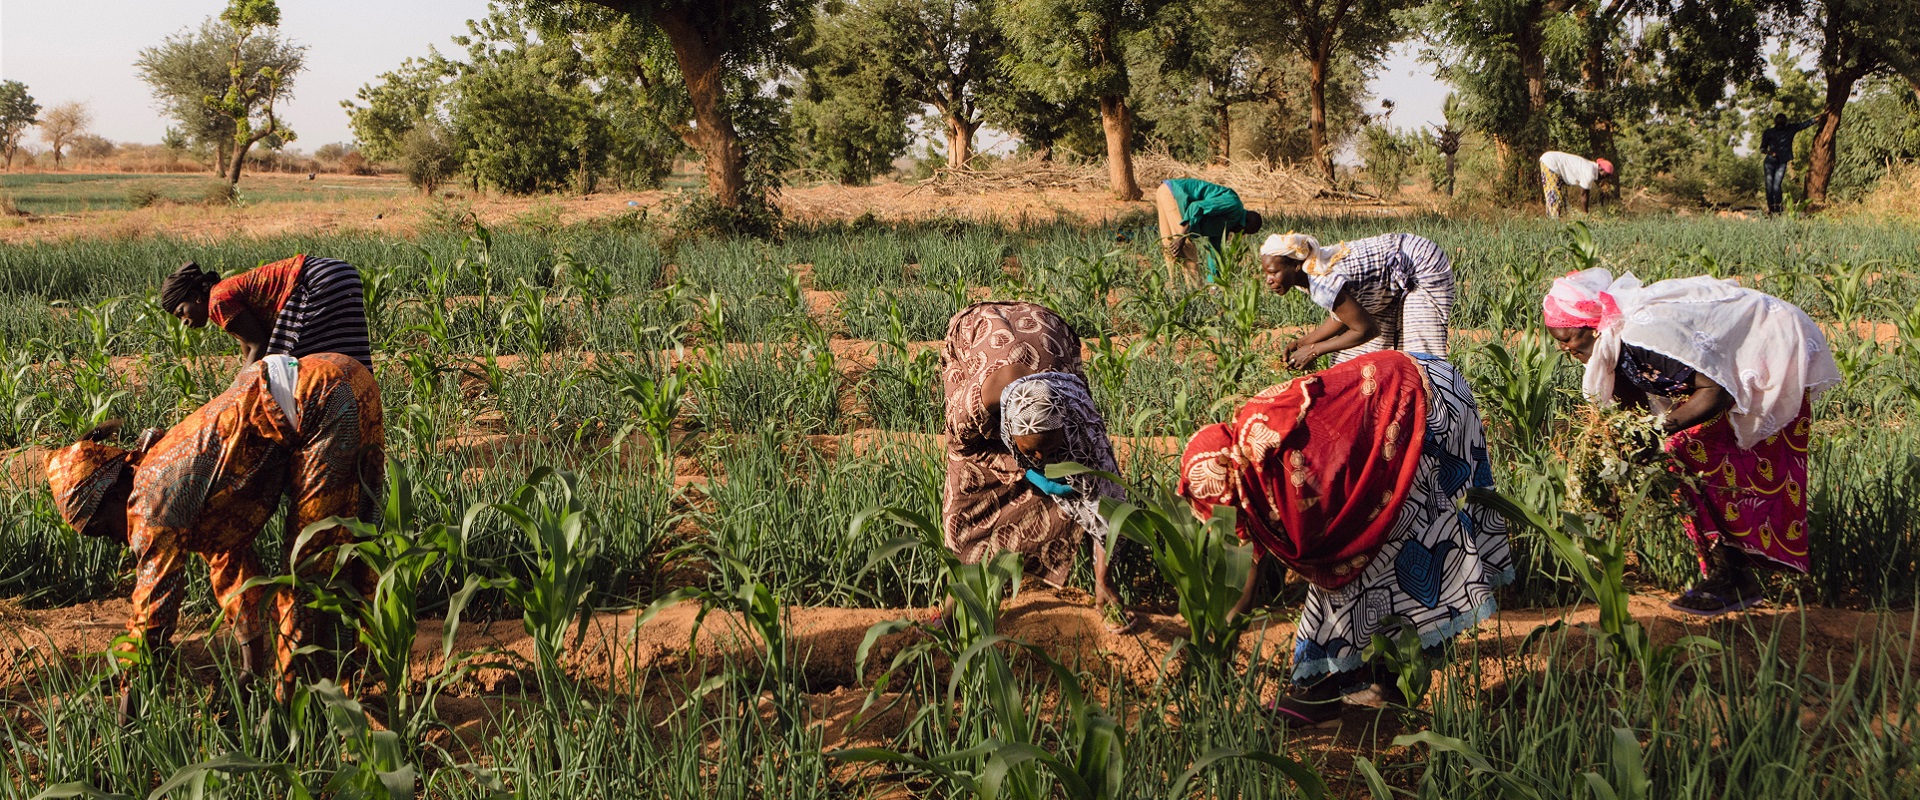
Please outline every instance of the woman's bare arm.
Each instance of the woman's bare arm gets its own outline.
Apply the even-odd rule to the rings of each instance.
[[[1347,326],[1336,316],[1330,314],[1325,321],[1306,334],[1289,345],[1286,352],[1290,354],[1303,347],[1320,343],[1329,339],[1347,330]]]
[[[254,363],[265,356],[270,332],[258,317],[246,310],[242,310],[227,319],[224,329],[241,343],[242,365]]]
[[[1720,385],[1696,371],[1693,382],[1694,391],[1688,400],[1670,411],[1665,418],[1663,426],[1667,432],[1673,433],[1688,429],[1705,422],[1733,406],[1734,397]]]
[[[1347,349],[1367,342],[1378,336],[1378,326],[1372,315],[1363,308],[1343,289],[1339,295],[1333,310],[1333,321],[1337,321],[1345,330],[1318,343],[1302,347],[1289,355],[1289,365],[1296,369],[1306,369],[1320,355]]]

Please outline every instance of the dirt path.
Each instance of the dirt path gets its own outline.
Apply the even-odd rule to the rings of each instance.
[[[729,665],[757,665],[760,643],[734,615],[715,611],[695,633],[698,604],[688,602],[667,609],[635,631],[636,611],[595,614],[580,645],[569,653],[569,667],[579,679],[603,686],[630,672],[679,679],[706,677]],[[1781,636],[1780,655],[1791,660],[1804,649],[1810,667],[1824,669],[1830,656],[1837,670],[1850,666],[1856,653],[1880,644],[1911,649],[1915,612],[1875,612],[1815,607],[1770,607],[1709,621],[1670,610],[1665,595],[1641,594],[1632,598],[1632,614],[1647,628],[1655,644],[1670,644],[1688,636],[1704,636],[1740,647],[1753,644],[1742,632]],[[1001,632],[1041,646],[1059,660],[1087,668],[1103,662],[1137,685],[1148,686],[1160,677],[1164,653],[1187,632],[1176,614],[1141,612],[1137,631],[1122,635],[1111,634],[1083,591],[1031,588],[1005,603]],[[0,622],[0,685],[19,685],[35,658],[53,656],[76,660],[105,650],[123,629],[128,604],[121,598],[49,610],[18,612]],[[818,693],[866,683],[854,673],[854,654],[870,626],[887,620],[925,617],[929,609],[790,608],[789,635],[807,690]],[[1518,655],[1520,642],[1538,626],[1560,620],[1577,627],[1598,622],[1595,606],[1503,610],[1465,638],[1481,660]],[[461,625],[453,652],[492,651],[531,660],[534,644],[516,620]],[[1292,623],[1277,616],[1258,622],[1242,641],[1243,658],[1282,658],[1291,649]],[[414,667],[421,675],[440,669],[441,623],[425,621],[414,646]],[[512,672],[483,668],[461,694],[512,691],[519,688]],[[207,634],[200,632],[180,636],[182,654],[190,663],[209,659]],[[881,664],[917,633],[886,636],[875,649],[871,663]]]

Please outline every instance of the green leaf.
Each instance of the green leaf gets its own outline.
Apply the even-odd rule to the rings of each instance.
[[[1321,776],[1309,767],[1291,758],[1270,752],[1245,749],[1220,747],[1209,751],[1196,761],[1193,766],[1175,780],[1168,795],[1169,800],[1179,800],[1185,795],[1188,784],[1202,772],[1220,762],[1237,759],[1249,760],[1275,769],[1291,780],[1302,795],[1313,800],[1322,800],[1326,795],[1327,788]]]

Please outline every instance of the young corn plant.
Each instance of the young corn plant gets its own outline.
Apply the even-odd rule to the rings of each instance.
[[[1561,511],[1558,522],[1522,506],[1496,491],[1476,488],[1467,490],[1470,500],[1490,507],[1512,522],[1534,529],[1545,541],[1600,608],[1599,627],[1586,631],[1593,636],[1603,659],[1636,667],[1650,687],[1665,687],[1677,673],[1678,658],[1691,650],[1719,650],[1718,642],[1705,637],[1687,636],[1670,645],[1656,646],[1645,628],[1632,618],[1629,608],[1631,594],[1623,581],[1628,556],[1624,536],[1590,535],[1587,517],[1570,511]],[[1564,622],[1555,622],[1528,633],[1523,649],[1541,636],[1562,629]],[[1644,508],[1649,484],[1641,483],[1637,488],[1638,495],[1624,504],[1630,508]],[[1628,676],[1627,669],[1614,671],[1622,688]]]
[[[604,542],[580,493],[577,475],[543,466],[537,468],[505,502],[477,505],[468,510],[462,524],[462,542],[471,541],[479,516],[489,509],[507,516],[524,535],[533,572],[527,579],[504,575],[484,582],[486,587],[502,590],[511,606],[521,609],[523,627],[535,645],[537,674],[544,695],[568,698],[572,691],[560,663],[570,628],[576,628],[575,644],[584,639],[593,607],[591,600],[594,587],[591,576]]]
[[[1530,331],[1514,339],[1511,347],[1490,341],[1484,350],[1496,376],[1490,388],[1493,401],[1491,405],[1509,438],[1515,441],[1542,441],[1539,435],[1547,430],[1553,416],[1556,393],[1555,383],[1563,358],[1542,334]]]
[[[690,653],[697,655],[698,637],[709,616],[716,610],[735,614],[761,644],[761,662],[757,671],[732,664],[721,674],[706,680],[691,693],[679,710],[685,711],[716,690],[734,689],[726,695],[742,700],[744,714],[753,711],[747,706],[771,692],[775,714],[781,730],[795,734],[803,728],[805,708],[804,685],[788,634],[790,627],[788,604],[770,587],[759,579],[751,567],[703,541],[681,547],[666,558],[670,562],[689,557],[702,557],[717,565],[722,576],[722,589],[680,588],[656,600],[634,621],[634,632],[663,610],[690,599],[701,603],[694,623],[689,644]]]
[[[500,314],[500,326],[502,330],[519,330],[523,352],[536,357],[546,354],[553,344],[553,323],[548,307],[548,290],[543,287],[532,286],[523,280],[514,289],[505,307]]]
[[[1251,622],[1250,616],[1233,614],[1254,567],[1252,546],[1241,542],[1236,532],[1237,511],[1217,506],[1211,519],[1201,522],[1183,509],[1149,502],[1121,503],[1103,500],[1101,513],[1109,521],[1107,552],[1112,553],[1122,537],[1145,547],[1162,578],[1176,592],[1179,612],[1188,625],[1188,638],[1175,644],[1163,658],[1163,665],[1183,653],[1211,675],[1231,668],[1240,638]],[[1092,472],[1117,482],[1120,478],[1068,462],[1048,466],[1046,476],[1056,479]]]
[[[690,372],[685,363],[667,364],[674,359],[637,354],[634,362],[610,358],[598,360],[594,368],[596,376],[614,390],[615,394],[628,402],[639,417],[638,422],[625,425],[615,442],[636,431],[646,438],[658,476],[670,474],[675,448],[670,438],[672,426],[681,414],[685,398],[691,387]]]
[[[963,564],[943,546],[938,527],[923,516],[897,507],[862,511],[849,526],[854,535],[875,519],[887,519],[908,528],[913,534],[888,541],[869,556],[868,568],[910,550],[925,549],[942,559],[954,616],[925,638],[902,649],[875,682],[862,713],[869,709],[903,668],[934,653],[944,654],[954,664],[947,683],[946,708],[963,708],[983,697],[989,721],[985,736],[972,745],[936,756],[921,756],[884,748],[848,748],[826,754],[841,761],[895,764],[937,776],[963,794],[978,798],[1042,798],[1062,795],[1075,800],[1105,800],[1128,796],[1126,728],[1117,718],[1085,695],[1080,676],[1051,657],[1043,648],[997,633],[1002,593],[1017,592],[1021,573],[1018,554],[1008,552],[979,564]],[[1201,773],[1224,760],[1245,759],[1271,766],[1289,776],[1307,797],[1324,797],[1325,785],[1315,772],[1290,758],[1261,751],[1215,748],[1176,780],[1170,799],[1184,797],[1186,786]],[[1042,734],[1043,720],[1033,711],[1044,706],[1045,694],[1022,686],[1008,658],[1009,649],[1050,672],[1067,723],[1054,742]],[[910,620],[894,620],[871,627],[856,653],[856,675],[863,675],[872,649],[881,638],[913,627]],[[1242,584],[1235,584],[1230,592],[1236,601]]]
[[[468,576],[463,587],[450,598],[442,628],[441,669],[421,682],[423,691],[416,696],[411,658],[421,607],[420,587],[439,569],[462,558],[462,543],[444,522],[424,526],[419,518],[412,472],[403,462],[389,464],[387,492],[381,518],[376,523],[336,517],[310,524],[298,534],[290,550],[291,560],[327,563],[326,579],[317,580],[295,575],[256,580],[252,583],[284,586],[311,595],[310,608],[333,614],[356,629],[358,639],[386,684],[384,715],[387,729],[401,733],[405,742],[418,742],[433,719],[433,702],[440,692],[465,674],[464,660],[451,657],[463,610],[475,593],[489,583],[479,575]],[[354,540],[322,552],[309,552],[312,536],[342,526],[354,534]],[[355,564],[372,576],[372,594],[363,597],[348,576]]]

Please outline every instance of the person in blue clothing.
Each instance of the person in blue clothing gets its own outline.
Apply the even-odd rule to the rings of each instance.
[[[1793,158],[1794,139],[1799,132],[1816,124],[1822,119],[1819,115],[1798,123],[1790,123],[1786,115],[1782,113],[1775,116],[1773,126],[1762,133],[1760,149],[1764,157],[1765,190],[1769,214],[1781,214],[1784,207],[1783,186],[1788,166]]]
[[[1163,182],[1154,195],[1161,245],[1170,265],[1177,261],[1191,266],[1198,263],[1200,254],[1196,238],[1205,240],[1217,251],[1224,247],[1226,236],[1230,234],[1251,235],[1259,231],[1263,223],[1261,215],[1247,209],[1236,192],[1228,187],[1193,178],[1178,178]],[[1218,277],[1218,269],[1212,255],[1207,254],[1207,277],[1210,282]]]

